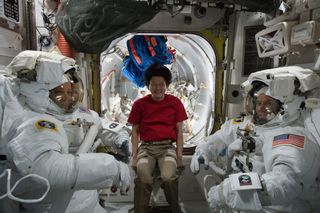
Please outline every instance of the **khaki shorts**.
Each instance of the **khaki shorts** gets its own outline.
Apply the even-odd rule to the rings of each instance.
[[[176,172],[177,166],[176,161],[177,157],[176,152],[176,148],[171,141],[159,141],[155,142],[142,142],[138,149],[138,153],[137,158],[138,158],[137,167],[137,174],[143,183],[153,184],[154,173],[157,163],[160,171],[160,176],[163,181],[171,180],[177,178]]]

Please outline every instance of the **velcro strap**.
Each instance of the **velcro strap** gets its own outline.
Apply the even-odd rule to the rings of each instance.
[[[153,58],[156,54],[156,53],[152,46],[156,46],[157,44],[155,39],[152,39],[151,42],[149,36],[144,35],[146,36],[144,36],[146,42],[147,42],[148,47],[149,51]]]
[[[133,39],[130,39],[129,42],[130,47],[133,55],[135,59],[138,64],[141,64],[141,60],[136,51],[134,45],[134,43]]]

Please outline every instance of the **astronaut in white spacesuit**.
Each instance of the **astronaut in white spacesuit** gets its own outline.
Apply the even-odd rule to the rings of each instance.
[[[0,212],[6,213],[23,212],[106,212],[98,203],[89,201],[86,209],[76,210],[76,206],[70,210],[66,209],[72,196],[80,190],[92,190],[116,186],[123,192],[128,189],[130,180],[129,166],[116,160],[113,156],[102,153],[81,153],[74,155],[68,153],[69,146],[67,136],[62,121],[71,116],[81,103],[82,83],[77,74],[77,67],[74,60],[60,55],[36,51],[25,51],[18,54],[6,68],[7,73],[16,76],[15,83],[12,89],[12,95],[6,98],[6,103],[2,105],[1,149],[0,150],[2,170],[4,164],[7,169],[11,169],[11,186],[18,179],[29,174],[36,174],[48,179],[51,189],[43,201],[36,203],[19,203],[8,198],[0,199]],[[38,181],[31,178],[15,189],[14,195],[25,198],[33,198],[44,192],[44,186]],[[0,183],[1,195],[6,193],[6,178],[1,178]]]
[[[211,188],[208,194],[208,201],[213,208],[222,208],[227,207],[235,210],[261,212],[320,212],[319,202],[320,196],[319,180],[320,158],[320,147],[312,133],[305,128],[302,113],[304,109],[307,92],[319,86],[320,80],[319,76],[309,70],[298,67],[283,67],[270,70],[266,70],[251,74],[248,79],[243,85],[246,96],[245,105],[247,113],[251,116],[254,125],[248,137],[240,137],[228,146],[228,153],[232,158],[232,168],[237,167],[241,173],[233,173],[220,184]],[[252,149],[247,147],[249,138],[255,145]],[[241,162],[240,157],[241,153],[250,158]],[[261,168],[261,161],[264,166]]]

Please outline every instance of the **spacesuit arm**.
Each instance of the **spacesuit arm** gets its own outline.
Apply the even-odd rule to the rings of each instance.
[[[131,155],[131,147],[129,142],[130,140],[129,134],[128,132],[122,124],[116,122],[110,121],[110,122],[103,118],[101,118],[102,127],[103,127],[101,132],[99,136],[101,139],[103,144],[107,146],[111,146],[111,147],[115,146],[122,151],[125,156],[125,162],[129,162]]]
[[[112,131],[107,129],[103,129],[100,135],[101,141],[102,139],[103,144],[108,145],[114,144],[117,148],[121,148],[123,145],[123,144],[128,142],[130,138],[129,139],[129,134],[125,129],[121,129],[117,132]]]
[[[239,127],[245,128],[243,127],[250,121],[245,117],[240,117],[243,119],[239,122],[235,122],[235,118],[227,121],[221,126],[220,130],[216,131],[214,134],[210,135],[207,137],[205,139],[201,144],[196,150],[201,149],[205,153],[207,152],[204,150],[210,150],[213,157],[218,156],[224,156],[226,152],[227,147],[236,140],[237,137],[236,132]],[[206,145],[202,145],[203,142]]]
[[[317,177],[320,166],[320,161],[319,157],[320,149],[312,135],[302,127],[287,127],[284,132],[286,132],[290,135],[294,135],[298,138],[296,143],[297,145],[292,145],[292,140],[289,141],[291,145],[280,145],[276,146],[272,145],[272,149],[265,149],[264,152],[265,160],[267,173],[262,175],[262,179],[264,180],[270,201],[272,205],[288,203],[294,203],[298,198],[306,195],[313,184],[314,184]]]
[[[222,125],[220,130],[211,135],[210,135],[197,145],[196,149],[191,161],[190,168],[193,173],[196,174],[200,171],[200,163],[204,163],[205,169],[209,168],[210,161],[213,169],[221,167],[221,164],[225,164],[226,151],[228,144],[233,142],[234,135],[232,130],[231,121],[227,121]]]
[[[266,194],[262,193],[260,195],[261,200],[264,205],[283,205],[291,203],[294,198],[298,195],[302,193],[303,186],[300,181],[300,179],[296,173],[290,167],[285,164],[280,164],[273,167],[272,171],[262,175],[261,178],[265,184]]]
[[[114,182],[120,175],[118,161],[115,160],[113,156],[102,153],[87,153],[76,156],[69,154],[64,154],[54,151],[49,151],[38,158],[33,164],[31,172],[47,178],[50,182],[51,188],[62,189],[73,189],[77,190],[82,189],[89,189],[104,188],[112,186]]]
[[[209,190],[208,195],[208,200],[210,207],[215,208],[223,208],[227,206],[227,207],[232,209],[233,210],[240,210],[245,211],[249,210],[258,211],[262,209],[262,206],[260,200],[259,201],[258,191],[254,189],[250,190],[232,190],[231,187],[231,182],[230,178],[226,178],[222,183],[216,186],[214,186]]]
[[[283,164],[274,167],[273,171],[265,174],[260,177],[262,181],[262,189],[240,190],[236,190],[232,189],[231,184],[232,186],[230,177],[225,179],[222,183],[218,185],[211,188],[208,194],[208,201],[211,207],[215,208],[220,207],[227,206],[234,210],[240,210],[244,211],[249,210],[257,211],[261,210],[263,206],[278,205],[284,206],[291,203],[294,198],[302,192],[302,186],[298,182],[298,178],[295,174],[291,168]]]
[[[39,121],[37,117],[26,121],[25,128],[19,128],[17,132],[17,137],[8,143],[8,156],[14,163],[21,174],[24,175],[32,173],[37,174],[49,180],[50,187],[54,189],[93,189],[107,187],[111,186],[116,180],[120,185],[122,180],[126,179],[130,179],[129,170],[127,166],[122,163],[115,160],[113,156],[105,154],[96,153],[80,154],[75,156],[67,153],[68,148],[65,134],[61,124],[48,116],[42,115]],[[124,171],[126,177],[119,178],[124,175],[119,172]],[[37,126],[39,124],[45,124],[47,125]],[[121,169],[126,167],[126,169]]]

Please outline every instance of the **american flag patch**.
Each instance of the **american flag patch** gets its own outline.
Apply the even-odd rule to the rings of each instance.
[[[288,145],[295,146],[295,147],[303,149],[305,143],[304,136],[297,135],[293,134],[280,134],[282,135],[275,136],[272,143],[272,147],[275,147],[283,145]]]

